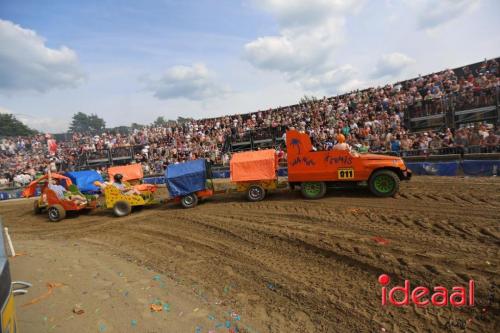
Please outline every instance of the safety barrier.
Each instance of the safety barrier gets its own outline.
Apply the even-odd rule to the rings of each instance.
[[[446,176],[455,176],[459,175],[470,176],[496,176],[500,174],[500,160],[464,160],[460,161],[436,162],[409,162],[405,164],[412,170],[414,175],[423,175]]]

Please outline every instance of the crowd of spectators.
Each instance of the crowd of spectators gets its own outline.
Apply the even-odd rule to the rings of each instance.
[[[126,134],[109,132],[90,135],[75,132],[69,140],[58,142],[57,154],[48,156],[46,135],[0,139],[0,182],[14,182],[21,185],[28,182],[42,172],[49,162],[65,169],[72,169],[77,166],[82,155],[86,152],[98,153],[102,149],[114,149],[122,147],[136,147],[134,158],[136,162],[142,163],[146,174],[161,173],[168,164],[203,157],[218,165],[227,165],[231,154],[223,149],[226,138],[237,141],[245,137],[249,131],[265,129],[278,137],[290,128],[309,133],[317,149],[331,149],[338,133],[343,133],[350,145],[360,152],[391,152],[402,155],[479,152],[496,152],[499,144],[499,134],[493,124],[476,123],[456,130],[446,129],[438,131],[410,132],[405,125],[404,117],[421,117],[444,113],[452,100],[457,109],[470,108],[497,103],[500,80],[498,59],[485,61],[473,70],[468,67],[445,71],[395,84],[353,92],[339,96],[317,100],[309,100],[297,105],[244,114],[189,121],[158,126],[146,126]],[[105,174],[105,166],[98,169]]]

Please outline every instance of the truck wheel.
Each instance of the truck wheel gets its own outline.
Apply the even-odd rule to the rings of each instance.
[[[47,213],[48,211],[48,217],[50,222],[58,222],[63,219],[64,219],[66,215],[66,211],[65,210],[61,205],[57,204],[54,205],[49,207]]]
[[[120,217],[126,216],[130,214],[131,212],[131,206],[129,202],[127,201],[122,200],[116,202],[113,207],[113,212],[115,216]]]
[[[369,180],[369,187],[371,192],[375,195],[379,197],[388,197],[392,196],[399,191],[400,181],[398,175],[394,172],[390,170],[380,170],[373,173]]]
[[[198,202],[198,198],[196,194],[192,193],[182,197],[181,201],[181,205],[185,208],[192,208],[196,206]]]
[[[247,199],[252,202],[260,201],[264,199],[266,195],[266,192],[262,186],[258,185],[250,185],[247,191]]]
[[[39,201],[40,200],[36,199],[34,201],[34,207],[33,205],[34,213],[36,214],[40,214],[42,211],[43,210],[41,206],[40,208]]]
[[[304,182],[302,183],[301,184],[301,193],[304,198],[309,199],[317,199],[321,198],[325,195],[326,191],[326,184],[323,182]]]

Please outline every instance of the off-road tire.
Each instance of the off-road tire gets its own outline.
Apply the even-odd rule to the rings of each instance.
[[[58,222],[65,218],[66,216],[66,212],[64,208],[60,205],[56,204],[51,206],[47,208],[48,217],[50,222]]]
[[[122,200],[120,200],[115,203],[113,207],[113,212],[116,217],[121,217],[126,216],[130,214],[132,209],[131,205],[128,201]]]

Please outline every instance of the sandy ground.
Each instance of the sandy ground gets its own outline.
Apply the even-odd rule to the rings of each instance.
[[[14,278],[34,281],[35,286],[29,295],[16,297],[18,315],[22,332],[88,332],[98,331],[103,322],[107,332],[196,332],[199,325],[199,332],[462,332],[499,332],[500,326],[498,296],[500,253],[500,178],[480,178],[415,177],[411,182],[403,182],[399,197],[385,199],[375,198],[365,191],[331,191],[326,198],[315,201],[303,200],[298,193],[276,193],[260,203],[245,202],[240,194],[212,197],[190,211],[171,204],[143,209],[121,219],[112,217],[110,211],[98,210],[86,215],[70,217],[59,223],[48,223],[45,215],[34,216],[31,210],[32,200],[0,203],[0,211],[17,247],[28,255],[12,259]],[[476,281],[476,306],[463,308],[415,307],[383,307],[377,277],[383,273],[389,274],[394,285],[410,278],[412,285],[453,287],[466,284],[470,278]],[[46,290],[46,282],[64,282],[64,287],[56,288],[50,297],[30,306],[19,306]],[[148,305],[157,298],[170,303],[171,312],[151,314]],[[73,305],[82,303],[83,315],[72,314]],[[166,285],[165,290],[153,279],[158,273]],[[225,328],[226,320],[232,328]]]
[[[226,327],[226,322],[233,328],[241,324],[221,302],[208,302],[204,295],[199,294],[196,286],[188,287],[178,280],[174,280],[163,275],[113,255],[104,253],[97,247],[76,240],[58,241],[35,240],[31,241],[16,241],[16,249],[21,255],[11,259],[13,278],[33,283],[33,287],[29,289],[29,293],[15,298],[18,317],[19,332],[37,333],[48,332],[173,332],[206,332],[217,327]],[[152,312],[150,308],[151,304],[160,305],[161,312]],[[51,294],[44,298],[49,290],[48,283],[53,285]]]

